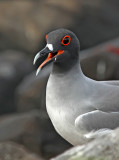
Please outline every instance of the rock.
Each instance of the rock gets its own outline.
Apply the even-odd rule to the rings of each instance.
[[[81,66],[83,71],[85,75],[93,79],[100,80],[102,80],[119,79],[119,69],[118,71],[119,65],[119,55],[116,54],[109,51],[109,47],[114,46],[114,47],[118,47],[119,45],[119,38],[116,39],[111,41],[97,46],[83,51],[82,50],[80,54]],[[35,73],[36,71],[26,77],[18,87],[16,91],[17,103],[17,111],[21,112],[28,111],[34,108],[36,108],[42,110],[46,110],[45,107],[45,93],[47,81],[50,73],[51,72],[52,64],[46,67],[42,70],[36,78]]]
[[[8,50],[7,51],[1,52],[0,55],[0,90],[0,114],[5,113],[7,113],[12,112],[16,110],[15,104],[15,100],[14,96],[15,94],[15,90],[17,86],[22,80],[25,76],[33,71],[33,67],[31,61],[26,57],[24,53],[16,51]]]
[[[117,23],[117,20],[119,16],[119,11],[117,6],[119,6],[119,1],[117,0],[112,1],[110,0],[89,0],[91,1],[84,0],[80,0],[80,9],[78,15],[75,20],[75,26],[74,24],[72,25],[76,27],[73,28],[73,31],[75,31],[79,37],[81,42],[81,49],[83,49],[91,47],[106,41],[109,40],[110,40],[119,36],[118,28],[119,26],[119,20]]]
[[[17,143],[9,142],[1,142],[0,145],[0,160],[43,160],[42,158],[37,155],[33,154],[29,152],[21,145],[15,144]]]
[[[74,0],[76,1],[69,0],[67,4],[67,0],[63,0],[57,1],[53,0],[47,1],[49,0],[36,1],[30,0],[32,1],[21,1],[15,0],[17,1],[2,1],[0,4],[0,50],[7,49],[16,49],[24,51],[31,53],[36,52],[43,45],[44,41],[45,34],[57,28],[62,28],[62,27],[70,29],[76,33],[80,37],[81,43],[81,47],[82,49],[90,47],[95,45],[103,41],[103,42],[109,39],[119,36],[118,27],[119,29],[119,11],[117,6],[119,5],[118,0],[89,0],[91,1],[83,0]]]
[[[93,79],[98,80],[119,80],[119,73],[118,69],[119,65],[119,54],[117,53],[113,50],[110,48],[115,48],[119,47],[119,38],[112,40],[102,44],[83,51],[82,50],[80,58],[81,60],[81,66],[83,71],[85,75]]]
[[[31,151],[39,154],[43,156],[48,158],[54,156],[55,156],[60,153],[67,149],[71,146],[56,133],[47,115],[42,112],[38,111],[40,110],[36,110],[27,113],[10,115],[8,116],[1,116],[0,119],[0,142],[9,141],[17,142],[18,143],[24,145],[27,149]],[[56,146],[57,144],[57,148]]]
[[[56,157],[57,158],[52,158],[52,160],[118,160],[119,158],[119,140],[119,129],[117,129],[112,132],[112,133],[108,135],[104,135],[98,138],[93,140],[87,144],[80,146],[75,147]]]
[[[31,110],[35,108],[37,109],[44,110],[44,108],[46,104],[44,97],[45,97],[46,90],[46,86],[50,71],[51,71],[51,65],[49,68],[45,68],[38,74],[40,75],[36,77],[36,71],[28,75],[17,88],[16,93],[17,101],[16,99],[17,103],[17,110],[18,112],[27,111]]]
[[[47,1],[49,0],[46,0],[42,1],[12,1],[8,2],[8,1],[0,3],[0,20],[1,18],[0,25],[0,49],[6,49],[6,48],[22,50],[31,53],[36,52],[41,44],[43,44],[43,42],[45,34],[51,30],[52,26],[55,28],[60,27],[64,27],[69,25],[72,24],[73,17],[75,16],[78,11],[79,8],[77,4],[79,0],[74,1],[70,0],[68,2],[68,4],[66,0],[61,0],[58,2],[54,1],[56,0]],[[62,18],[62,23],[58,20]]]
[[[6,116],[2,116],[0,120],[0,142],[4,141],[8,141],[11,140],[20,143],[24,145],[31,150],[37,152],[39,152],[40,140],[41,142],[40,137],[39,139],[41,133],[40,132],[40,116],[39,112],[34,112],[36,111],[24,114],[17,114]]]

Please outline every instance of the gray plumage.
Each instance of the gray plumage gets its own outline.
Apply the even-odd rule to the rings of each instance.
[[[80,50],[79,42],[76,36],[70,31],[64,29],[60,29],[52,32],[48,34],[47,44],[48,43],[52,44],[54,48],[54,53],[58,50],[64,50],[63,54],[54,56],[56,57],[53,63],[53,67],[48,81],[46,93],[46,101],[47,111],[52,122],[57,132],[68,141],[72,144],[75,145],[84,143],[88,138],[92,138],[93,136],[100,135],[104,133],[107,133],[119,126],[119,81],[96,81],[91,79],[87,77],[83,74],[80,65],[79,58],[79,48]],[[67,35],[70,35],[71,39],[71,43],[67,46],[62,46],[60,42],[62,38]],[[90,134],[92,132],[91,136],[86,136]],[[38,59],[40,56],[37,55]]]

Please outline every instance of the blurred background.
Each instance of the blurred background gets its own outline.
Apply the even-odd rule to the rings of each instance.
[[[119,0],[67,0],[62,0],[58,1],[54,0],[10,0],[12,1],[5,0],[0,2],[0,159],[4,160],[7,156],[7,160],[21,159],[26,160],[48,159],[61,153],[72,146],[56,133],[47,115],[45,105],[45,90],[48,77],[51,70],[51,66],[49,66],[40,72],[39,76],[35,77],[35,71],[37,67],[32,65],[33,58],[36,54],[45,44],[45,35],[52,30],[60,28],[66,28],[72,30],[80,40],[81,48],[80,59],[83,72],[89,77],[98,80],[119,80],[119,4]]]

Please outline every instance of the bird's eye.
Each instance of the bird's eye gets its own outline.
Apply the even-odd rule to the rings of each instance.
[[[69,35],[65,35],[67,36],[63,37],[62,42],[62,44],[66,46],[67,45],[69,45],[71,41],[71,37]]]

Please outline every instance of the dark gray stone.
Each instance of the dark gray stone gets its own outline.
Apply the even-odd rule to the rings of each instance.
[[[0,4],[0,50],[7,49],[15,49],[25,51],[32,54],[38,50],[42,46],[44,42],[45,36],[48,32],[57,28],[62,28],[62,27],[70,29],[76,33],[79,37],[81,41],[81,49],[87,48],[93,46],[97,44],[113,38],[119,36],[119,20],[118,22],[119,16],[119,4],[118,0],[89,0],[91,1],[83,0],[74,0],[76,1],[69,0],[67,4],[67,0],[63,0],[57,1],[53,0],[49,1],[48,0],[32,1],[34,0],[26,1],[21,1],[15,0],[17,1],[2,1]]]
[[[58,135],[54,129],[46,113],[44,113],[38,110],[34,110],[36,111],[32,111],[25,113],[18,114],[14,114],[7,116],[1,116],[0,119],[0,142],[11,141],[24,145],[30,151],[34,152],[41,155],[46,158],[52,157],[63,152],[64,150],[68,149],[71,145],[69,144]]]
[[[15,90],[17,86],[22,80],[25,76],[33,71],[33,66],[31,62],[24,54],[24,53],[16,51],[9,50],[7,51],[1,52],[0,57],[0,114],[5,113],[7,113],[12,112],[16,110],[15,103]]]
[[[9,142],[1,142],[0,145],[0,160],[44,160],[39,156],[34,154],[29,152],[30,151],[27,151],[25,147],[21,145],[15,144],[17,143]]]

